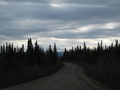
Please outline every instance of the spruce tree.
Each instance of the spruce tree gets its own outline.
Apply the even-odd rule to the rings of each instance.
[[[29,39],[28,40],[27,53],[27,61],[28,65],[33,65],[33,58],[34,60],[33,55],[33,46],[31,38]]]
[[[40,53],[39,46],[36,40],[35,44],[34,53],[34,59],[35,63],[40,65],[41,61],[40,55],[41,57]]]
[[[54,59],[53,57],[54,61],[52,62],[57,63],[58,58],[56,45],[54,42]]]

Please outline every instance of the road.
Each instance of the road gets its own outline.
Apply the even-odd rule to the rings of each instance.
[[[110,90],[106,88],[99,84],[95,81],[87,77],[84,73],[84,69],[80,66],[76,64],[70,63],[65,63],[65,66],[58,71],[52,75],[39,79],[26,83],[15,86],[8,88],[2,90]]]

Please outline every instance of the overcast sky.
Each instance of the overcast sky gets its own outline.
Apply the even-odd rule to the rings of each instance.
[[[45,48],[49,46],[49,44],[53,44],[56,43],[58,48],[62,49],[63,48],[67,47],[68,48],[73,46],[80,45],[82,46],[83,42],[85,41],[88,46],[96,46],[98,42],[98,41],[103,40],[103,43],[108,45],[112,42],[114,42],[117,38],[119,41],[120,37],[120,0],[0,0],[0,44],[4,44],[7,42],[13,42],[15,46],[20,46],[23,44],[27,45],[27,40],[28,38],[32,38],[34,44],[35,39],[36,40],[37,40],[39,44]]]

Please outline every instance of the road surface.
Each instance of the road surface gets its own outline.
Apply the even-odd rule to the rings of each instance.
[[[5,90],[110,90],[106,88],[101,85],[100,85],[95,81],[94,81],[87,77],[84,73],[84,71],[82,67],[76,64],[70,63],[65,63],[65,66],[58,71],[52,75],[39,79],[26,83],[15,86],[8,88],[2,89]]]

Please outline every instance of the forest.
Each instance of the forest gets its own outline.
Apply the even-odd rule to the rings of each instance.
[[[32,81],[30,80],[35,80],[35,79],[43,77],[51,74],[55,72],[60,69],[63,65],[59,60],[57,52],[56,44],[55,43],[53,49],[50,44],[49,47],[49,48],[45,51],[43,47],[40,46],[36,41],[33,46],[32,39],[30,38],[27,43],[27,50],[25,50],[25,48],[23,44],[22,45],[19,49],[19,47],[14,47],[13,43],[6,43],[5,45],[1,45],[0,48],[0,89],[8,87],[22,83]]]
[[[115,42],[108,46],[103,44],[103,43],[102,39],[101,42],[98,42],[97,47],[92,47],[94,48],[87,47],[86,43],[84,41],[83,46],[84,47],[79,46],[73,47],[69,50],[68,50],[65,48],[63,56],[62,55],[59,59],[57,52],[57,48],[55,42],[53,48],[52,48],[50,44],[47,50],[46,50],[41,46],[39,45],[37,41],[36,41],[33,46],[32,40],[30,37],[27,42],[27,47],[26,51],[24,46],[23,44],[20,48],[18,47],[14,47],[13,43],[6,43],[5,45],[1,45],[0,48],[0,89],[8,87],[22,83],[27,82],[52,74],[64,66],[65,65],[61,62],[69,62],[76,63],[82,66],[86,69],[87,75],[89,77],[96,80],[106,86],[111,88],[113,90],[120,90],[120,84],[119,86],[120,80],[120,44],[117,39]]]
[[[82,66],[86,69],[87,73],[88,76],[98,81],[104,85],[111,88],[113,90],[120,90],[120,84],[119,86],[120,82],[120,44],[117,39],[116,41],[115,39],[115,43],[111,43],[111,45],[107,46],[108,45],[103,45],[102,39],[100,43],[99,41],[97,47],[91,48],[87,47],[86,43],[84,41],[83,46],[83,48],[80,47],[82,46],[76,46],[74,49],[72,46],[72,49],[68,50],[65,48],[64,54],[61,58],[62,61],[71,62],[77,63],[78,64]]]

